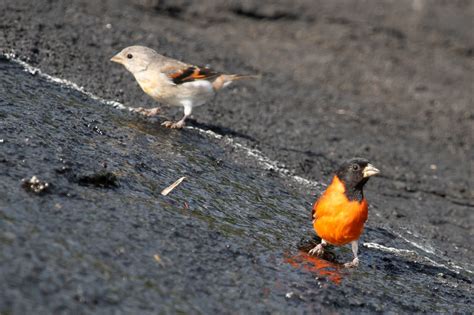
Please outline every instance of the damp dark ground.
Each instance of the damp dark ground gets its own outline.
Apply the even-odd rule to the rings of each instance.
[[[127,106],[153,106],[126,71],[107,60],[124,46],[141,43],[170,56],[232,72],[263,74],[260,82],[236,84],[207,105],[196,110],[192,124],[225,136],[219,140],[192,129],[173,131],[161,128],[157,120],[137,117],[23,70],[18,64],[2,58],[0,69],[0,314],[51,313],[250,313],[449,312],[470,313],[472,302],[474,185],[473,181],[474,113],[473,94],[474,4],[470,1],[335,1],[119,1],[5,1],[0,2],[0,48],[52,75],[73,81],[102,98],[119,100]],[[309,257],[297,247],[311,243],[310,207],[323,186],[305,186],[265,168],[231,141],[255,147],[303,177],[324,183],[341,159],[360,154],[370,159],[384,174],[368,182],[366,194],[371,204],[369,221],[362,240],[360,268],[345,271],[339,264],[352,258],[348,248],[333,249],[328,261]],[[161,190],[184,175],[188,178],[166,198],[160,194]],[[34,175],[40,182],[30,183]],[[170,110],[165,115],[180,115]]]

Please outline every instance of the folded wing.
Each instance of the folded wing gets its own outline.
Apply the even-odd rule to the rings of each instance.
[[[164,73],[171,79],[173,83],[179,85],[188,82],[192,82],[198,80],[207,80],[211,81],[219,77],[222,73],[218,72],[206,67],[202,68],[195,66],[189,66],[185,67],[182,67],[170,69]]]

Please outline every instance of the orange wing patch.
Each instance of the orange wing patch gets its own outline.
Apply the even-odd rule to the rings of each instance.
[[[182,84],[187,82],[191,82],[197,80],[211,80],[218,77],[222,74],[209,68],[201,68],[193,66],[184,69],[180,69],[176,71],[169,73],[168,76],[175,84]]]

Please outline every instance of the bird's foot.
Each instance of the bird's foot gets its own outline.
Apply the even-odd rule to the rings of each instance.
[[[176,129],[180,129],[184,127],[185,126],[185,122],[183,121],[174,122],[170,121],[166,121],[161,124],[161,125],[166,127],[167,128]]]
[[[158,107],[149,109],[141,107],[140,107],[133,109],[133,112],[144,115],[144,116],[148,117],[152,117],[158,115],[161,111],[160,107],[159,109]]]
[[[359,260],[356,256],[352,261],[352,262],[345,263],[344,266],[346,268],[353,268],[358,266],[359,264]]]
[[[314,247],[314,248],[309,251],[310,256],[311,255],[315,255],[319,257],[323,255],[324,253],[324,248],[322,244],[318,244],[318,245]]]

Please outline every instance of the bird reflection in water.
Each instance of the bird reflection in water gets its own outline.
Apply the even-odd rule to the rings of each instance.
[[[297,255],[292,256],[288,255],[285,259],[285,262],[296,268],[305,270],[317,275],[318,276],[329,280],[335,284],[340,284],[342,277],[342,273],[343,265],[339,264],[317,257],[310,255],[306,252],[299,250]]]

